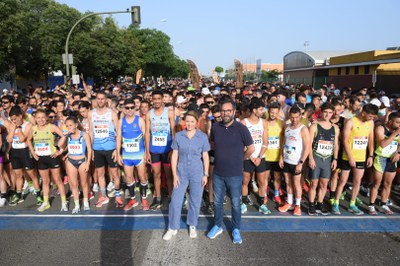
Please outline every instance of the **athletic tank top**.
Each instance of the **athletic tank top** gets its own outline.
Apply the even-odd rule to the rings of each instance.
[[[365,162],[366,158],[366,153],[368,145],[368,139],[370,132],[371,128],[371,124],[369,121],[365,122],[361,122],[357,117],[350,118],[353,122],[353,127],[350,133],[349,139],[349,143],[350,147],[353,157],[356,162]],[[348,157],[345,150],[342,159],[348,161]]]
[[[150,152],[160,154],[168,152],[171,150],[172,139],[171,130],[171,126],[169,121],[168,112],[168,108],[164,107],[163,113],[159,116],[155,115],[154,109],[150,109]]]
[[[301,135],[301,131],[304,126],[302,123],[299,128],[295,129],[290,129],[290,125],[286,128],[285,133],[285,143],[283,151],[283,156],[284,162],[289,163],[287,164],[297,165],[299,162],[301,158],[302,152],[304,147],[303,142]]]
[[[334,147],[335,133],[335,129],[332,125],[330,129],[326,129],[317,123],[316,126],[316,130],[314,135],[312,148],[314,157],[315,156],[317,156],[325,159],[330,157],[333,156]]]
[[[399,136],[397,136],[384,148],[383,148],[379,145],[378,144],[376,145],[375,154],[381,157],[390,158],[397,152],[398,148],[399,140]],[[384,138],[387,139],[392,133],[385,127],[387,126],[383,126],[384,128]]]
[[[24,132],[28,124],[29,123],[25,121],[21,126],[23,128],[20,128],[16,129],[14,134],[12,143],[11,144],[11,149],[26,149],[27,147],[26,143],[25,142],[21,142],[19,138],[18,134],[20,131]]]
[[[281,138],[282,136],[282,124],[281,120],[276,120],[275,125],[271,126],[272,125],[268,125],[268,145],[266,150],[265,157],[266,161],[271,162],[278,162],[280,158],[280,152],[282,140]]]
[[[54,137],[51,131],[51,124],[47,124],[45,130],[43,131],[39,130],[38,126],[36,125],[34,126],[33,131],[33,135],[34,149],[37,155],[40,156],[49,156],[54,153],[56,152],[56,148],[54,144]]]
[[[93,150],[103,150],[107,151],[116,149],[116,139],[115,128],[112,119],[112,110],[108,109],[106,113],[101,115],[97,113],[97,109],[93,109],[92,114],[93,135],[94,139],[93,140]]]
[[[73,139],[72,136],[69,136],[68,139],[68,151],[69,155],[74,156],[85,156],[86,154],[87,145],[85,141],[83,136],[84,132],[82,131],[81,130],[80,135],[77,139]]]
[[[255,150],[252,155],[253,158],[256,158],[260,153],[263,143],[263,136],[264,132],[263,121],[260,117],[257,123],[258,124],[253,124],[246,118],[244,119],[245,123],[245,124],[249,131],[253,140],[253,144],[255,148]],[[261,156],[264,157],[265,155]]]
[[[124,116],[122,120],[122,158],[126,160],[142,160],[145,148],[143,136],[143,133],[140,128],[139,121],[139,116],[135,116],[133,122],[129,124]]]

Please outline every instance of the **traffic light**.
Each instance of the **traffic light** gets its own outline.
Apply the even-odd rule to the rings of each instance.
[[[132,24],[134,24],[139,25],[141,22],[140,10],[140,6],[132,6],[131,9]]]

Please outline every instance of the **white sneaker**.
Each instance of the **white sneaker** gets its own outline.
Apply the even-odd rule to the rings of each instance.
[[[166,233],[164,234],[163,239],[163,240],[167,241],[171,240],[172,236],[176,235],[178,231],[179,230],[176,230],[168,229]]]
[[[113,182],[109,182],[107,186],[107,190],[110,191],[114,190],[115,189],[114,184]]]
[[[196,227],[194,226],[189,226],[189,234],[190,238],[197,238],[197,234]]]
[[[68,204],[69,203],[66,202],[62,203],[62,204],[60,212],[68,212]]]
[[[108,190],[108,194],[106,195],[109,197],[113,197],[111,198],[115,197],[116,193],[115,189],[110,190],[112,191]]]
[[[382,206],[381,207],[381,212],[382,212],[387,215],[392,215],[393,213],[389,207],[390,206],[384,205]]]
[[[89,203],[85,204],[84,202],[83,209],[85,211],[90,211],[90,207]]]
[[[7,199],[5,198],[0,198],[0,207],[4,207],[6,205]]]
[[[93,184],[92,191],[97,193],[98,191],[99,193],[99,187],[98,183],[94,183],[96,184]]]
[[[80,211],[80,206],[74,206],[76,207],[72,210],[72,214],[78,214]]]

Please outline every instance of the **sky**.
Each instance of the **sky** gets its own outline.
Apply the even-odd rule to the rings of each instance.
[[[234,59],[239,59],[243,64],[250,63],[255,64],[257,59],[261,59],[263,63],[279,64],[283,62],[283,56],[292,51],[350,51],[384,50],[388,47],[400,45],[400,17],[398,13],[400,9],[400,0],[362,0],[334,0],[330,1],[310,0],[282,0],[278,1],[264,0],[200,0],[196,1],[182,0],[55,0],[84,12],[89,11],[96,12],[117,11],[124,10],[133,6],[141,6],[141,28],[152,28],[163,31],[170,37],[175,54],[184,60],[189,59],[195,62],[201,74],[209,75],[216,66],[221,66],[225,69],[232,68]],[[117,14],[112,16],[121,27],[127,27],[131,22],[131,14]],[[307,42],[308,46],[303,45]]]

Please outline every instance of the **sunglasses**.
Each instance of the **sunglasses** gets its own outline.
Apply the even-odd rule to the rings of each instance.
[[[2,101],[2,104],[9,104],[11,102],[7,101]]]
[[[210,101],[206,102],[206,104],[214,104],[214,102],[213,101]]]
[[[56,118],[56,116],[49,116],[47,117],[51,119]]]
[[[214,116],[214,119],[220,119],[222,117],[220,116]]]
[[[129,107],[125,107],[126,110],[134,110],[136,108],[133,106]]]

